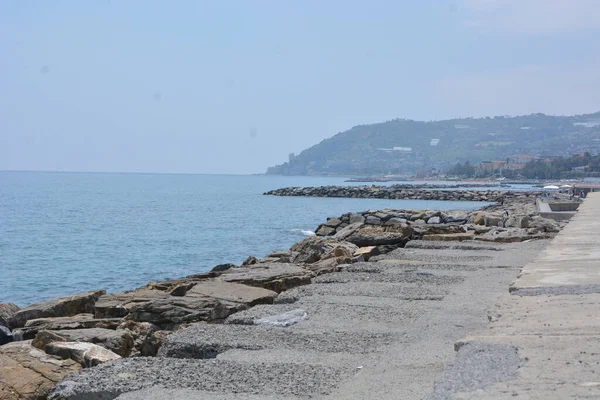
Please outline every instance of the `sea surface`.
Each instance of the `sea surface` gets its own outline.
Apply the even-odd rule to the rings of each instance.
[[[369,209],[387,208],[424,209],[477,209],[485,204],[478,202],[461,202],[285,197],[263,196],[264,191],[290,186],[357,185],[361,183],[345,183],[345,178],[213,175],[73,173],[19,172],[0,172],[0,302],[13,302],[21,306],[49,298],[87,290],[103,288],[110,292],[134,289],[148,282],[175,278],[206,271],[221,263],[240,263],[250,255],[261,257],[274,250],[285,249],[313,232],[327,217]]]

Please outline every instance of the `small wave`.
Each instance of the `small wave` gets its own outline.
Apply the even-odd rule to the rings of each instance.
[[[297,229],[292,229],[291,231],[295,233],[299,233],[305,236],[315,236],[315,232],[309,230]]]

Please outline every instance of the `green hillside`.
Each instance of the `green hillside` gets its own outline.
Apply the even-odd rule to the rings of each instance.
[[[266,174],[297,175],[363,175],[386,174],[410,174],[419,170],[446,169],[458,162],[468,160],[473,163],[488,160],[501,160],[522,153],[535,155],[564,156],[586,151],[594,154],[600,151],[600,112],[593,114],[570,116],[551,116],[540,114],[512,117],[469,118],[427,122],[398,119],[381,123],[353,127],[305,150],[288,162],[269,168]]]

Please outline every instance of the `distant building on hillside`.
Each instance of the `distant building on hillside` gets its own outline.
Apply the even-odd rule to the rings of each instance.
[[[410,147],[393,147],[391,148],[378,148],[377,150],[388,152],[396,151],[397,152],[406,153],[410,153],[412,152],[412,148]]]
[[[499,160],[492,161],[484,161],[479,164],[479,168],[480,172],[485,173],[502,173],[505,169],[509,169],[510,164],[505,161]]]
[[[438,146],[438,145],[440,141],[440,139],[431,139],[430,144],[430,146]]]
[[[484,173],[493,173],[494,171],[493,165],[493,161],[481,161],[479,165],[479,170]]]
[[[289,162],[292,162],[294,160],[295,156],[295,154],[294,153],[290,153],[288,157]]]
[[[517,164],[526,164],[536,159],[536,157],[532,155],[528,154],[518,154],[514,156],[513,156],[511,160],[512,163]]]

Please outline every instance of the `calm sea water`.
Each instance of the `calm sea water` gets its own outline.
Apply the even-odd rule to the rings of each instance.
[[[111,292],[135,288],[148,282],[179,277],[208,270],[220,263],[240,263],[250,255],[261,257],[272,250],[288,248],[313,230],[329,216],[338,216],[346,212],[377,208],[454,209],[473,209],[481,207],[483,203],[423,201],[273,197],[261,195],[265,191],[287,186],[314,186],[344,184],[342,178],[142,174],[0,172],[0,302],[13,302],[21,306],[40,300],[85,290],[104,288]]]

